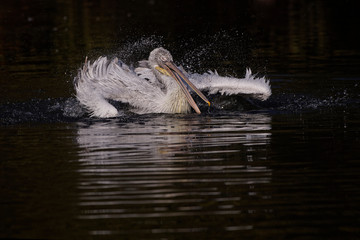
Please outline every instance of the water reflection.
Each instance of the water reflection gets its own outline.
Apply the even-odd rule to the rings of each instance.
[[[240,116],[230,117],[204,117],[159,115],[143,117],[130,123],[123,123],[116,119],[106,122],[94,122],[90,124],[79,124],[77,140],[82,150],[80,154],[80,179],[78,185],[80,196],[79,204],[82,210],[78,218],[89,224],[101,222],[90,230],[90,234],[129,234],[133,231],[137,233],[152,233],[163,234],[171,232],[178,233],[212,231],[212,227],[224,231],[236,231],[253,229],[251,224],[238,220],[247,216],[267,213],[272,211],[264,204],[252,208],[249,202],[266,201],[272,197],[263,189],[271,180],[272,171],[267,165],[267,149],[271,136],[271,117],[263,114],[245,114]],[[224,222],[220,227],[216,223],[220,218]],[[202,223],[202,218],[207,218],[207,223]]]

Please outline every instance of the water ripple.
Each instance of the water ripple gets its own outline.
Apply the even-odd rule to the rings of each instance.
[[[272,170],[267,165],[267,150],[271,137],[270,117],[262,114],[244,115],[238,117],[196,118],[165,116],[146,117],[130,123],[121,123],[116,120],[104,122],[95,122],[78,128],[77,140],[81,150],[78,187],[80,193],[78,206],[82,209],[77,218],[84,221],[119,221],[123,219],[129,221],[162,221],[167,218],[169,222],[190,218],[234,217],[253,211],[242,205],[250,201],[271,199],[267,192],[260,191],[262,187],[271,182]],[[180,228],[171,224],[166,227],[145,226],[141,228],[152,233],[180,233],[209,231],[208,227],[197,225]],[[225,231],[238,231],[249,230],[253,226],[230,225],[224,228]],[[92,231],[92,235],[109,235],[117,233],[106,230]]]

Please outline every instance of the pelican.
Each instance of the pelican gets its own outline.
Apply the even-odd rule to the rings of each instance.
[[[150,52],[148,60],[140,61],[138,68],[132,69],[127,65],[115,58],[109,60],[107,57],[100,57],[92,63],[86,60],[84,66],[78,70],[78,74],[75,78],[75,86],[76,96],[79,101],[89,112],[91,116],[102,118],[106,118],[119,116],[119,111],[107,100],[113,100],[129,104],[132,108],[132,112],[141,113],[189,113],[193,108],[197,114],[201,113],[197,105],[191,95],[189,89],[195,92],[204,101],[210,106],[210,102],[200,90],[206,91],[210,94],[220,93],[228,95],[239,94],[245,94],[261,100],[266,100],[271,94],[270,82],[264,78],[255,78],[248,68],[244,79],[240,79],[229,77],[222,77],[218,75],[216,71],[203,74],[192,73],[192,74],[186,73],[182,67],[177,67],[174,63],[173,59],[169,51],[161,47],[159,47]]]

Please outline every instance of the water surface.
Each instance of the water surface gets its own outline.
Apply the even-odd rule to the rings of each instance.
[[[0,13],[0,96],[0,238],[51,239],[345,239],[360,239],[360,168],[359,53],[355,2],[350,1],[340,4],[319,1],[315,3],[270,1],[232,2],[226,5],[211,1],[203,11],[203,4],[176,2],[170,4],[154,1],[129,3],[81,1],[77,3],[64,0],[50,2],[39,0],[31,3],[1,3]],[[274,94],[266,102],[251,102],[235,97],[211,96],[211,100],[224,108],[203,111],[203,115],[131,114],[111,119],[91,119],[75,99],[72,80],[85,58],[95,59],[100,55],[117,56],[130,64],[147,57],[150,50],[163,45],[173,53],[175,61],[187,70],[200,73],[216,69],[220,74],[242,77],[247,66],[270,79]]]

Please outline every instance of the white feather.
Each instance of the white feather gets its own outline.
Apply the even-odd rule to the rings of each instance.
[[[257,78],[252,74],[250,69],[247,68],[245,78],[223,77],[218,75],[216,71],[214,72],[210,71],[204,74],[192,74],[188,77],[199,90],[207,90],[211,94],[219,93],[225,95],[235,95],[239,94],[244,95],[249,95],[255,98],[262,100],[268,99],[271,94],[271,87],[269,81],[263,77]]]
[[[146,102],[148,108],[156,110],[159,105],[158,98],[164,97],[164,93],[158,88],[149,83],[142,78],[138,77],[135,72],[128,71],[128,67],[120,66],[116,58],[110,61],[105,57],[100,57],[93,63],[88,62],[79,72],[76,83],[76,95],[81,104],[85,106],[90,111],[92,116],[103,117],[115,117],[119,114],[115,107],[110,104],[106,99],[110,99],[127,103],[136,108],[141,109]]]

